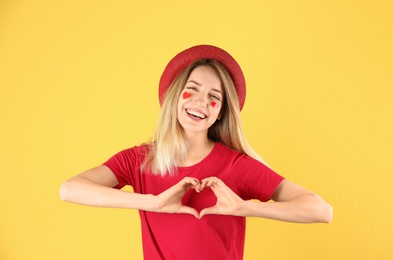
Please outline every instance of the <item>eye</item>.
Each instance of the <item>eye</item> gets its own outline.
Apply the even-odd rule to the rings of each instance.
[[[197,87],[193,86],[187,86],[186,89],[197,91]]]
[[[220,101],[221,100],[219,96],[217,95],[210,95],[212,98],[218,100],[216,101]]]

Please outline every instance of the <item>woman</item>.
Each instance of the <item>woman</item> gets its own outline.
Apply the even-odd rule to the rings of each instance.
[[[248,144],[241,129],[240,114],[245,98],[245,82],[243,74],[237,62],[225,50],[209,45],[199,45],[188,49],[175,56],[168,64],[160,80],[159,94],[162,109],[158,125],[151,143],[138,146],[122,151],[111,158],[102,165],[82,173],[63,183],[60,189],[60,197],[66,201],[93,206],[138,209],[141,217],[144,254],[145,259],[242,259],[245,235],[245,217],[251,216],[299,223],[330,222],[332,218],[332,207],[317,195],[285,179],[266,166]],[[128,192],[119,190],[126,185],[132,185],[134,192]],[[250,201],[257,198],[260,202]],[[270,199],[275,203],[267,203]]]

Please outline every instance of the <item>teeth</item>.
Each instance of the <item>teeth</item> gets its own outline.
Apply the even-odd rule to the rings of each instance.
[[[202,119],[204,119],[206,116],[202,113],[189,109],[187,109],[187,112],[192,115],[196,116]]]

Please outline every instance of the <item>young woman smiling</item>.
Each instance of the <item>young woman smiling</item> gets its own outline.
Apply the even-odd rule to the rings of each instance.
[[[208,45],[197,45],[178,54],[169,62],[160,80],[159,95],[162,109],[157,127],[151,142],[130,148],[120,152],[112,157],[102,165],[84,172],[63,183],[60,189],[60,197],[66,201],[93,206],[138,209],[141,217],[143,246],[145,259],[242,259],[245,235],[245,217],[251,216],[299,223],[330,222],[332,218],[332,207],[316,194],[285,179],[268,167],[264,163],[247,142],[241,127],[240,112],[245,102],[245,80],[239,65],[227,52],[217,47]],[[134,192],[127,192],[120,189],[126,185],[132,185]]]

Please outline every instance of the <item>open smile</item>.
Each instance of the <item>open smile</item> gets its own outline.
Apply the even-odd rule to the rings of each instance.
[[[193,109],[187,108],[189,109],[186,109],[187,114],[192,117],[198,119],[206,119],[207,117],[208,116],[203,113],[199,111],[197,111]]]

